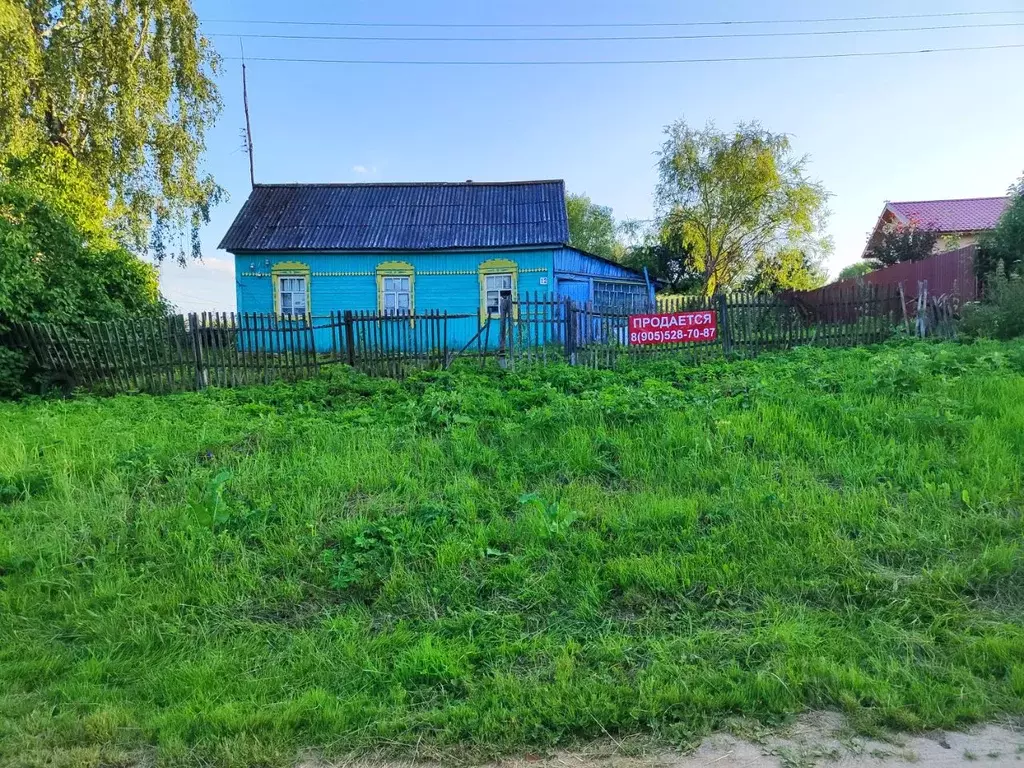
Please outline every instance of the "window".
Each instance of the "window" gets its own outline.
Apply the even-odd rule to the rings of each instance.
[[[481,263],[478,269],[480,294],[479,307],[481,326],[491,318],[499,317],[502,300],[509,298],[515,299],[518,295],[518,279],[519,267],[517,263],[509,259],[491,259]],[[513,317],[518,317],[518,303],[514,301],[512,307]]]
[[[485,275],[486,307],[487,315],[495,316],[499,315],[502,301],[513,296],[513,275],[509,273]]]
[[[612,311],[639,312],[649,310],[649,299],[646,286],[640,284],[605,281],[595,281],[593,298],[595,310]]]
[[[401,316],[410,316],[410,323],[415,322],[411,319],[415,312],[415,279],[413,266],[406,262],[383,262],[377,265],[376,271],[378,302],[378,311],[380,315]]]
[[[305,263],[293,261],[275,263],[271,270],[272,277],[271,288],[275,313],[282,316],[308,316],[311,312],[310,291],[311,287],[309,266]]]
[[[307,278],[303,276],[280,276],[278,280],[278,301],[279,313],[283,315],[306,315],[308,310],[307,301]]]
[[[385,315],[409,315],[411,310],[411,278],[407,276],[398,276],[390,277],[384,276],[382,290],[382,308]]]

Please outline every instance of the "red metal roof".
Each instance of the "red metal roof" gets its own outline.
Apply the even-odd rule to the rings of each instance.
[[[946,232],[964,232],[993,229],[1010,201],[1009,197],[979,198],[925,201],[891,202],[886,206],[905,222],[913,221],[920,226]]]

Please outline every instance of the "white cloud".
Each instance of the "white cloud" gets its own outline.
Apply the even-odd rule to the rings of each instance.
[[[352,171],[357,174],[365,175],[366,174],[372,174],[376,172],[376,168],[372,166],[368,166],[357,164],[352,167]]]
[[[174,263],[166,263],[159,266],[161,293],[182,312],[215,311],[232,311],[235,307],[235,292],[234,263],[233,259],[206,256],[202,261],[192,261],[184,268]]]
[[[232,260],[213,257],[204,257],[202,261],[191,265],[198,271],[207,270],[218,272],[234,273],[234,263]]]

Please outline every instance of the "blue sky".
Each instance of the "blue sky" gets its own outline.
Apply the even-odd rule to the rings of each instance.
[[[570,191],[584,192],[622,218],[650,218],[656,174],[654,155],[666,124],[681,118],[699,126],[710,120],[723,129],[749,119],[791,136],[796,151],[810,155],[810,173],[832,193],[829,229],[835,243],[831,273],[856,260],[885,201],[1000,195],[1024,170],[1024,104],[1018,84],[1024,69],[1024,48],[892,57],[685,64],[522,66],[412,66],[265,62],[260,57],[401,60],[597,60],[749,57],[1023,44],[1024,26],[823,36],[567,42],[430,42],[245,39],[257,182],[438,181],[564,178]],[[187,267],[163,266],[161,280],[165,295],[183,311],[233,310],[235,293],[231,257],[215,248],[249,192],[248,166],[239,134],[244,126],[239,61],[239,34],[370,36],[542,37],[737,34],[985,24],[1024,24],[1024,0],[862,0],[856,4],[821,0],[723,0],[714,4],[663,0],[502,0],[486,3],[468,0],[350,0],[346,2],[193,0],[204,29],[226,61],[219,81],[225,109],[208,138],[207,167],[229,194],[202,235],[204,262]],[[602,24],[810,18],[979,11],[1020,11],[1011,15],[886,20],[812,24],[673,27],[507,29],[292,26],[214,22],[218,20],[457,24]]]

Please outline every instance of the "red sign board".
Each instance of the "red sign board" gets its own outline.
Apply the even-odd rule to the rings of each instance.
[[[629,317],[629,345],[649,345],[696,342],[714,342],[717,338],[717,312],[713,310],[701,310],[699,311],[678,312],[659,314],[635,315]]]

